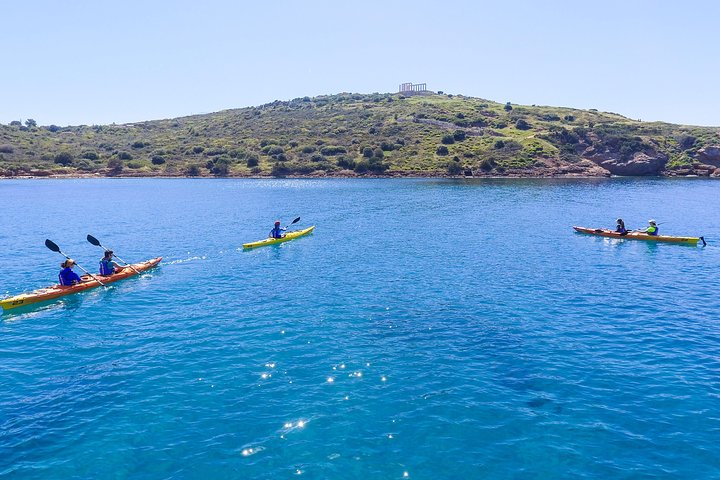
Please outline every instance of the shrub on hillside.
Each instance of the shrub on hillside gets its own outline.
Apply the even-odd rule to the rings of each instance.
[[[205,151],[205,155],[208,156],[213,156],[224,155],[228,153],[226,148],[219,147],[217,148],[213,148]]]
[[[124,167],[123,161],[119,158],[114,157],[109,160],[108,161],[107,166],[110,171],[110,175],[115,175],[121,173]]]
[[[334,156],[339,154],[343,154],[347,153],[347,149],[341,146],[325,146],[320,149],[320,153],[327,156]]]
[[[341,168],[350,170],[354,169],[356,163],[353,159],[343,156],[339,156],[336,162],[337,166]]]
[[[143,148],[149,145],[149,144],[142,141],[134,141],[136,142],[132,143],[131,147],[135,149]]]
[[[381,141],[380,148],[384,151],[391,151],[395,149],[395,145],[391,143],[384,141],[382,143]]]
[[[61,152],[54,157],[54,163],[59,164],[65,166],[72,164],[73,160],[73,156],[68,152]]]
[[[211,173],[217,176],[227,176],[229,172],[230,164],[230,159],[226,157],[219,157],[214,160],[212,168],[210,168]]]
[[[373,149],[370,147],[364,147],[362,150],[363,157],[367,158],[371,158],[373,155]]]
[[[515,128],[519,130],[527,130],[531,128],[530,124],[528,122],[523,119],[518,119],[515,125]]]
[[[186,171],[186,175],[191,176],[199,176],[201,173],[201,167],[198,165],[189,165]]]
[[[192,148],[192,152],[196,154],[200,154],[201,153],[205,150],[204,147],[200,146],[195,146]]]
[[[369,169],[369,163],[367,159],[363,158],[363,159],[355,163],[353,170],[357,173],[361,173],[359,174],[366,173]]]
[[[463,169],[460,162],[458,157],[454,157],[454,159],[447,163],[447,170],[448,174],[453,175],[459,175],[462,173]]]
[[[451,144],[455,143],[455,140],[453,136],[454,135],[444,135],[441,140],[441,143],[446,144]]]
[[[257,167],[259,163],[259,159],[258,159],[257,155],[251,154],[247,156],[246,161],[246,166],[250,168]]]
[[[380,174],[385,172],[389,168],[389,164],[383,162],[381,157],[374,156],[368,160],[368,170],[373,173]]]
[[[88,160],[95,161],[99,159],[99,155],[96,152],[92,151],[85,151],[81,154],[81,158],[87,159]]]
[[[496,165],[495,161],[491,158],[486,158],[481,161],[480,165],[480,169],[487,172],[492,170],[494,169]]]
[[[78,161],[73,165],[79,170],[84,171],[91,171],[95,170],[95,166],[88,161],[88,160],[83,159]]]
[[[274,165],[273,166],[271,171],[271,175],[276,176],[285,176],[291,173],[291,171],[286,164],[281,162]]]
[[[463,130],[457,130],[453,133],[453,137],[455,141],[462,141],[466,139],[466,132]]]
[[[305,154],[309,154],[315,152],[316,150],[316,148],[312,146],[304,146],[301,150],[301,152]]]
[[[154,155],[153,157],[152,155],[151,161],[153,165],[161,165],[165,163],[166,163],[166,161],[164,157],[160,155]]]
[[[14,149],[12,145],[6,144],[2,144],[4,145],[0,145],[0,153],[4,153],[11,154],[14,152]]]
[[[505,142],[502,140],[497,140],[494,144],[494,148],[497,149],[503,149],[505,146]]]
[[[511,106],[511,102],[507,102],[504,107],[504,110],[509,112],[510,111],[514,108]]]
[[[445,156],[449,154],[449,150],[448,149],[445,145],[439,145],[436,150],[436,154],[441,156]]]
[[[118,153],[118,159],[123,160],[132,160],[133,158],[133,157],[130,153],[123,151],[122,151]]]
[[[572,115],[565,115],[563,118],[565,121],[570,122],[574,121],[575,119],[576,118]]]

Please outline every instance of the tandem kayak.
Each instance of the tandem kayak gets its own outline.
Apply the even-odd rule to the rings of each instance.
[[[633,240],[639,240],[655,242],[674,243],[678,244],[695,245],[700,241],[705,245],[707,245],[703,237],[685,237],[658,235],[650,235],[640,232],[629,232],[626,234],[621,234],[609,229],[595,229],[576,226],[572,227],[578,232],[593,235],[613,238]]]
[[[70,286],[53,285],[53,286],[36,290],[31,292],[0,300],[0,304],[3,310],[8,310],[54,299],[60,297],[72,294],[100,286],[100,283],[93,279],[88,275],[83,275],[80,283]],[[103,284],[107,284],[135,276],[138,274],[126,265],[118,272],[108,276],[95,275]],[[162,256],[144,262],[131,264],[138,272],[143,272],[156,266],[162,260]]]
[[[314,230],[315,226],[311,226],[311,227],[301,230],[289,232],[282,238],[267,238],[259,241],[247,243],[243,244],[243,248],[248,249],[265,246],[277,244],[289,241],[310,234]]]

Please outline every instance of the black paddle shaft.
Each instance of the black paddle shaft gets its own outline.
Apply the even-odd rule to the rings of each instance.
[[[70,259],[70,257],[62,252],[57,244],[56,244],[47,238],[44,245],[52,251],[59,253],[65,257],[66,259]],[[80,265],[76,263],[74,264],[102,286],[105,287],[107,286],[96,277]]]

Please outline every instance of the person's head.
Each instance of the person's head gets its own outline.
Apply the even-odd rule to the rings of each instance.
[[[274,224],[276,227],[281,225],[281,222],[279,221],[275,221]]]
[[[618,218],[616,222],[619,226],[620,225],[624,223],[622,219],[620,218]]]
[[[113,255],[113,251],[111,250],[106,250],[104,256],[105,259],[111,259]]]
[[[656,221],[652,219],[651,219],[648,221],[650,225],[655,226],[656,226]]]
[[[71,268],[75,265],[75,261],[71,259],[66,259],[61,265],[62,268]]]

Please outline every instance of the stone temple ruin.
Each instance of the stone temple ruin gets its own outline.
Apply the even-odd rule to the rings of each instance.
[[[399,93],[407,95],[420,94],[431,93],[427,89],[426,83],[415,84],[411,83],[402,83],[399,87]]]

